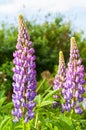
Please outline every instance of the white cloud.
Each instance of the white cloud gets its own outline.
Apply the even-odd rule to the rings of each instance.
[[[86,0],[15,0],[11,1],[11,3],[5,4],[5,3],[0,5],[0,13],[9,14],[7,15],[12,14],[23,11],[24,10],[30,12],[31,10],[34,14],[34,11],[37,11],[39,9],[49,12],[57,12],[57,11],[61,12],[72,9],[73,8],[77,8],[78,10],[78,7],[86,7]]]
[[[9,2],[6,4],[4,3],[0,5],[0,13],[9,14],[7,15],[16,13],[21,10],[23,10],[21,9],[25,7],[22,7],[26,4],[24,3],[28,1],[29,0],[13,0],[13,2],[12,0],[10,4]]]
[[[85,26],[86,20],[86,16],[85,18],[86,10],[86,0],[1,0],[0,1],[0,21],[4,19],[4,21],[7,20],[6,18],[8,18],[9,21],[12,21],[9,23],[14,23],[16,21],[17,24],[17,16],[20,12],[21,13],[30,20],[34,20],[35,19],[40,21],[41,24],[41,21],[44,21],[44,17],[48,12],[52,14],[57,13],[61,13],[66,16],[66,19],[67,21],[70,20],[72,21],[72,23],[80,28],[82,27],[85,31],[86,29],[86,24]],[[38,11],[40,8],[41,12],[38,12]],[[2,3],[1,2],[2,1],[3,1]],[[5,1],[7,2],[3,2]]]

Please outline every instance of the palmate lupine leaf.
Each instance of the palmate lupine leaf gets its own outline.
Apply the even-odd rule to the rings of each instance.
[[[53,90],[55,91],[50,90],[46,96],[44,97],[43,98],[40,94],[36,96],[35,100],[37,104],[37,107],[43,107],[49,105],[51,105],[53,101],[53,95],[57,93],[58,95],[60,90]]]
[[[9,122],[12,121],[12,118],[7,116],[7,117],[4,118],[0,123],[0,130],[8,130],[6,128]]]
[[[59,92],[61,89],[58,90],[50,91],[49,92],[43,99],[43,100],[47,100],[47,99],[55,94],[58,94],[59,96]]]
[[[4,90],[2,91],[0,91],[0,99],[4,96],[5,92]]]
[[[6,110],[12,108],[13,107],[13,103],[11,102],[8,103],[0,107],[0,112],[6,112]]]
[[[6,101],[7,97],[2,97],[0,100],[0,108],[5,101]]]

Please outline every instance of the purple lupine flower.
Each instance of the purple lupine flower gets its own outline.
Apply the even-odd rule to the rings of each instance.
[[[23,18],[22,15],[19,15],[19,20],[18,18],[19,23],[19,27],[18,42],[16,46],[16,50],[17,49],[13,54],[14,59],[13,61],[15,65],[15,67],[13,69],[14,74],[13,77],[14,82],[13,83],[13,91],[12,100],[14,104],[14,110],[13,108],[12,113],[15,118],[14,117],[14,122],[18,122],[21,117],[24,117],[24,121],[27,122],[28,120],[33,118],[34,116],[33,108],[37,105],[36,104],[33,100],[35,98],[36,94],[36,69],[35,71],[36,66],[35,61],[36,57],[34,55],[34,50],[32,46],[32,42],[30,40],[30,36],[28,35],[28,31],[27,29]]]
[[[82,110],[79,105],[81,101],[82,102],[83,101],[83,97],[82,95],[85,91],[84,87],[83,87],[85,82],[84,77],[85,73],[84,70],[84,66],[80,63],[82,63],[82,59],[80,58],[79,51],[77,47],[77,45],[74,37],[72,37],[71,40],[70,55],[70,57],[67,70],[66,77],[65,89],[63,93],[63,96],[65,100],[65,103],[63,105],[64,110],[70,111],[72,109],[76,112],[74,113],[78,113],[81,114],[82,112]]]
[[[55,77],[54,82],[53,90],[57,90],[61,89],[60,94],[63,95],[62,92],[63,94],[65,80],[66,78],[66,67],[64,59],[64,56],[62,51],[60,51],[59,54],[59,64],[58,71]],[[55,102],[54,100],[53,105],[53,107],[57,106],[59,103],[60,102]],[[58,99],[60,97],[58,95],[54,95],[53,97]]]

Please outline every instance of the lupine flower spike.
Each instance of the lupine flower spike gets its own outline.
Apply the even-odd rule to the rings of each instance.
[[[53,88],[54,90],[58,90],[61,89],[61,93],[60,93],[62,96],[62,90],[64,89],[64,85],[66,77],[66,68],[64,58],[63,52],[61,50],[59,53],[59,64],[58,71],[56,75],[54,80],[54,84]],[[60,97],[57,95],[53,95],[55,96],[53,97],[58,99]],[[54,104],[53,103],[53,105],[54,105]]]
[[[14,82],[13,83],[13,91],[12,100],[14,104],[14,110],[13,108],[12,113],[14,117],[14,122],[18,122],[21,117],[25,118],[24,119],[24,122],[26,122],[34,117],[34,115],[33,108],[34,108],[36,104],[33,100],[36,95],[36,72],[35,67],[36,69],[35,61],[36,57],[34,55],[34,50],[32,46],[32,42],[30,40],[30,36],[28,35],[28,31],[22,15],[19,15],[18,20],[19,24],[19,28],[18,33],[19,31],[18,38],[18,42],[16,46],[16,50],[13,54],[14,60],[13,60],[15,67],[13,69],[14,74],[13,77]]]
[[[80,58],[79,51],[77,47],[77,45],[74,37],[71,38],[70,54],[70,58],[69,60],[68,67],[66,75],[66,81],[65,85],[64,98],[66,102],[65,103],[63,106],[64,108],[64,110],[70,111],[72,109],[76,112],[74,113],[78,113],[81,114],[82,112],[82,110],[80,106],[80,102],[84,101],[83,100],[83,96],[82,95],[85,91],[84,87],[83,87],[85,83],[84,77],[85,73],[84,70],[84,66],[80,63],[82,63],[82,59]]]

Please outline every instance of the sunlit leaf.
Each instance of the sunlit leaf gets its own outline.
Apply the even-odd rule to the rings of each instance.
[[[5,102],[7,98],[6,97],[2,97],[0,100],[0,108],[4,102]]]

